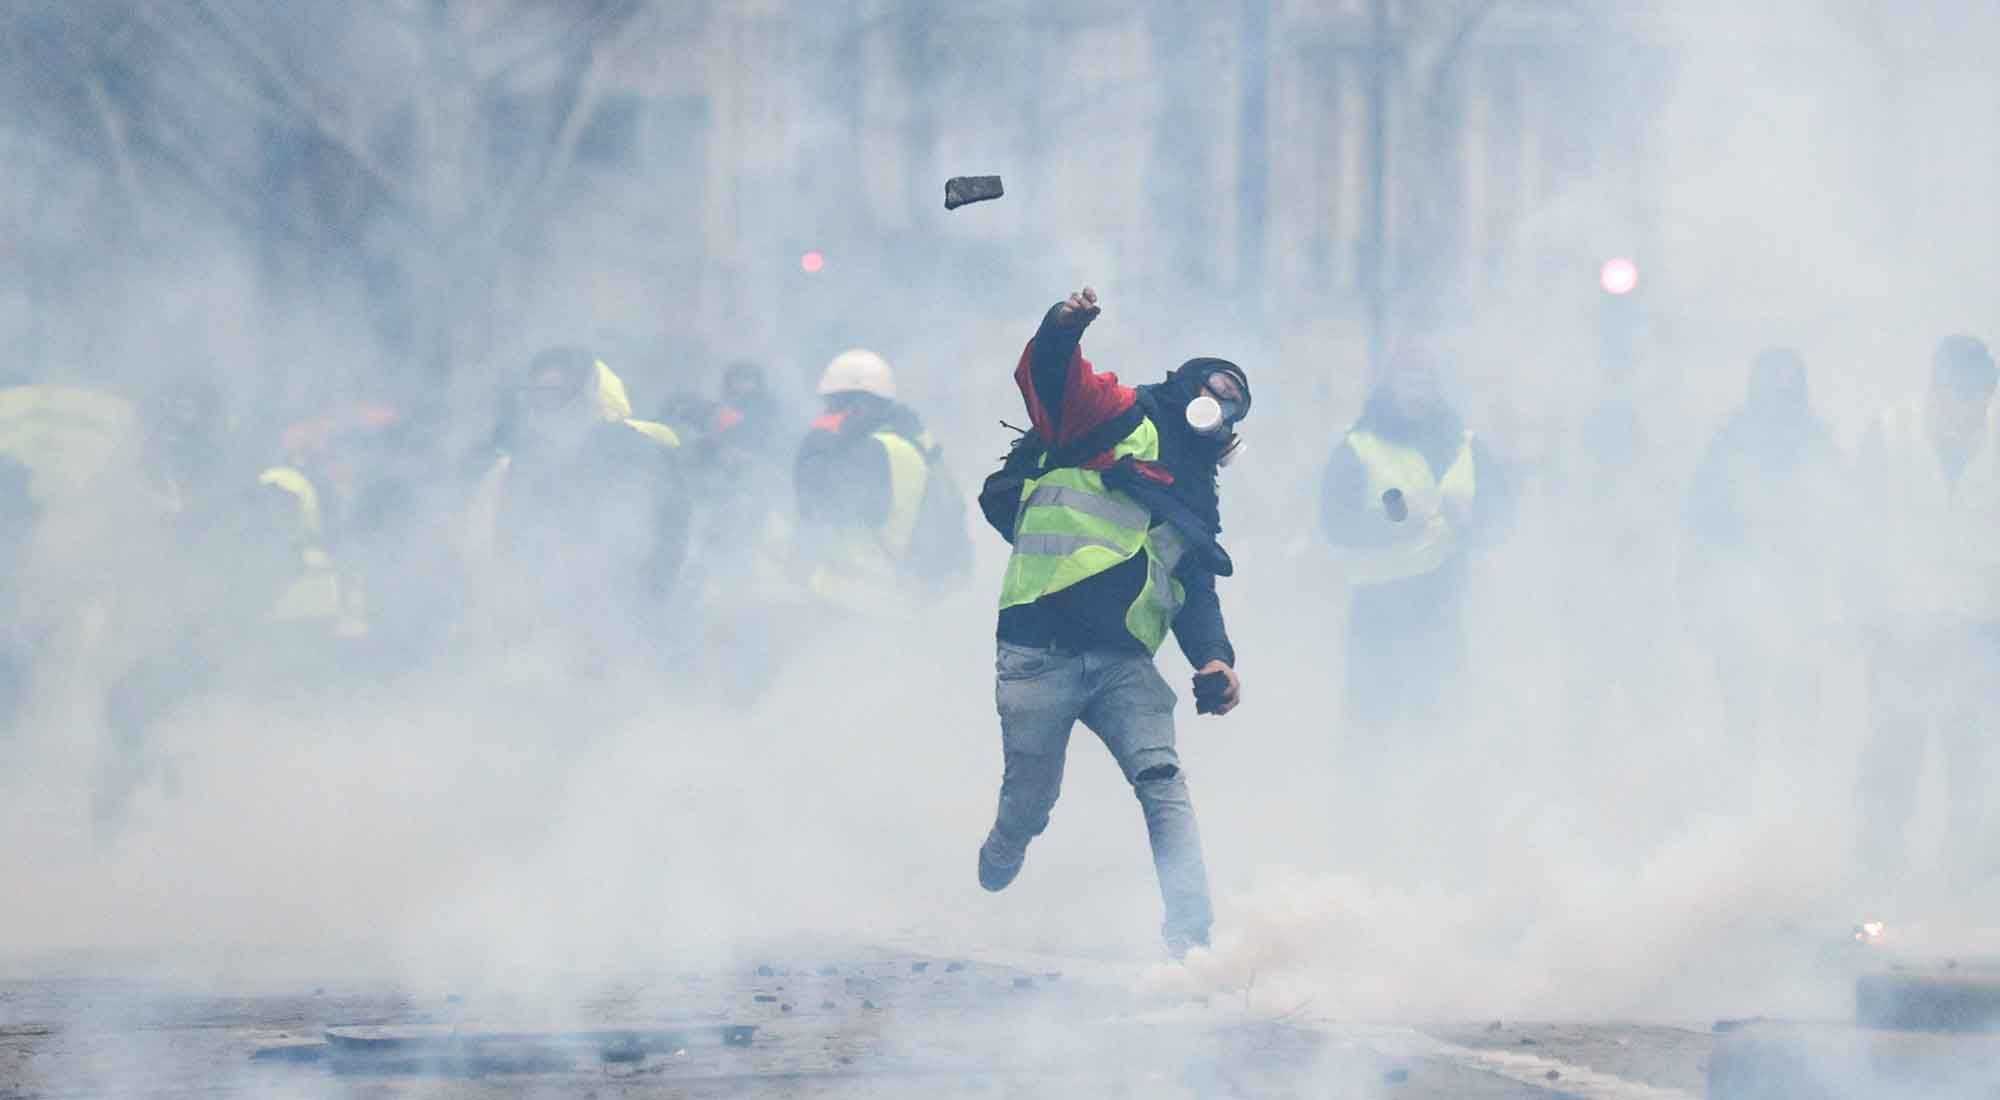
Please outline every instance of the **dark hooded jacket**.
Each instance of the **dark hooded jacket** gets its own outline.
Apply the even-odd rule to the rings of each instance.
[[[533,415],[513,401],[504,413],[492,447],[473,456],[485,469],[473,491],[472,528],[484,530],[476,541],[487,541],[509,589],[504,601],[524,607],[569,609],[573,621],[587,621],[592,614],[631,614],[633,623],[648,624],[670,596],[688,550],[691,500],[673,449],[640,428],[651,423],[632,419],[622,379],[582,352],[587,369],[578,401],[560,415],[579,421],[574,438],[554,441],[532,427]]]
[[[1110,447],[1131,429],[1117,430],[1137,412],[1154,420],[1160,439],[1159,467],[1171,476],[1167,491],[1208,526],[1210,536],[1220,532],[1216,461],[1218,445],[1187,427],[1182,411],[1201,383],[1200,361],[1193,361],[1158,384],[1134,388],[1121,385],[1114,374],[1096,372],[1080,352],[1080,330],[1056,323],[1059,305],[1050,310],[1024,352],[1016,376],[1038,434],[1059,449],[1102,434]],[[997,632],[1000,641],[1025,646],[1142,653],[1147,650],[1126,628],[1126,615],[1147,581],[1143,554],[1031,604],[1001,610]],[[1188,554],[1175,571],[1187,597],[1172,627],[1186,659],[1197,669],[1217,658],[1233,666],[1237,660],[1223,621],[1213,567],[1200,555]]]
[[[1846,487],[1845,460],[1828,427],[1807,409],[1765,411],[1750,403],[1738,410],[1703,451],[1691,484],[1686,511],[1686,537],[1681,564],[1682,593],[1698,622],[1729,614],[1768,618],[1776,611],[1803,615],[1816,614],[1815,600],[1836,565],[1839,532],[1853,505]]]
[[[882,444],[871,437],[885,430],[916,443],[926,432],[917,414],[907,406],[869,394],[856,392],[836,396],[829,410],[815,421],[799,446],[793,466],[798,515],[803,523],[878,528],[888,521],[893,505],[890,459]]]

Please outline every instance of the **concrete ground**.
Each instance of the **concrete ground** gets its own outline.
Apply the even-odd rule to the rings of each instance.
[[[0,1100],[48,1097],[514,1097],[1103,1097],[1524,1098],[1539,1097],[1666,1098],[1701,1096],[1714,1037],[1706,1023],[1687,1026],[1490,1021],[1406,1028],[1314,1019],[1306,1009],[1280,1017],[1253,1014],[1232,994],[1186,1002],[1148,996],[1106,974],[1053,969],[1048,961],[959,958],[884,949],[791,948],[732,970],[593,983],[532,997],[335,988],[225,995],[140,983],[58,976],[0,983]]]

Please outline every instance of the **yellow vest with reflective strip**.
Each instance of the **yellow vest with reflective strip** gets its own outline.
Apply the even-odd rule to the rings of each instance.
[[[1125,493],[1107,488],[1099,471],[1062,466],[1023,483],[1012,548],[1000,599],[1001,609],[1029,604],[1114,568],[1144,552],[1148,560],[1147,580],[1125,615],[1126,630],[1152,653],[1158,651],[1185,599],[1184,587],[1172,576],[1185,550],[1185,543],[1169,524],[1155,525],[1149,510]],[[1157,462],[1159,455],[1158,430],[1148,418],[1112,450],[1113,457]]]
[[[1372,585],[1423,575],[1437,570],[1461,552],[1464,541],[1464,524],[1476,496],[1477,486],[1472,433],[1466,432],[1451,464],[1440,478],[1419,450],[1384,440],[1371,432],[1351,431],[1346,439],[1368,477],[1367,509],[1375,522],[1396,528],[1396,538],[1386,543],[1342,548],[1342,561],[1350,584]],[[1391,488],[1401,492],[1408,514],[1400,523],[1390,520],[1383,497]]]
[[[266,623],[324,622],[333,624],[339,634],[348,635],[366,632],[365,624],[345,617],[339,580],[331,559],[322,546],[323,516],[316,488],[300,470],[290,467],[272,467],[260,473],[258,484],[280,490],[295,500],[299,512],[300,573],[265,613]]]
[[[0,388],[0,455],[25,465],[31,476],[30,492],[36,503],[50,509],[90,505],[84,494],[93,481],[136,458],[139,418],[130,402],[112,395],[72,387],[38,384]]]
[[[913,595],[899,581],[902,567],[914,537],[931,470],[926,452],[932,446],[928,432],[915,442],[889,430],[880,430],[870,436],[886,451],[890,473],[891,504],[887,517],[878,528],[848,527],[835,532],[821,562],[808,578],[808,588],[825,601],[851,611],[869,614],[896,613],[910,608]]]

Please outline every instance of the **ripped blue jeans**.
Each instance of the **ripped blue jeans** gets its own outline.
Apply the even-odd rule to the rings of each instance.
[[[1147,655],[1098,651],[1079,653],[1001,643],[996,656],[996,702],[1001,722],[1005,766],[995,823],[986,847],[1002,864],[1019,862],[1030,840],[1044,832],[1059,794],[1070,733],[1079,720],[1103,741],[1134,791],[1145,818],[1165,909],[1163,933],[1168,939],[1205,943],[1213,917],[1195,813],[1175,746],[1173,718],[1176,696]]]

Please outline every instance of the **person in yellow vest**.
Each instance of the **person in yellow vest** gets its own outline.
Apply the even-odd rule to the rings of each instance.
[[[25,694],[30,656],[33,650],[18,607],[27,546],[40,512],[29,490],[33,474],[23,462],[0,453],[0,739],[4,737]]]
[[[558,635],[604,656],[627,645],[657,639],[665,625],[665,607],[687,552],[690,502],[674,458],[679,440],[668,426],[635,418],[622,379],[585,348],[557,346],[536,355],[509,397],[468,510],[464,550],[475,587],[471,598],[503,645],[527,635]]]
[[[1858,597],[1867,628],[1868,737],[1861,762],[1858,827],[1863,872],[1878,880],[1906,862],[1906,831],[1928,748],[1935,741],[1944,754],[1949,795],[1947,817],[1954,872],[1983,879],[2000,870],[2000,838],[1992,795],[2000,724],[1995,683],[2000,677],[2000,406],[1993,400],[2000,373],[1985,343],[1969,335],[1948,336],[1934,351],[1928,391],[1884,409],[1865,436],[1857,460],[1869,568],[1861,573]]]
[[[996,695],[1005,763],[994,823],[979,850],[978,879],[984,890],[1000,892],[1020,874],[1028,844],[1045,830],[1060,790],[1069,738],[1079,720],[1102,740],[1131,786],[1144,816],[1164,909],[1162,937],[1176,959],[1209,942],[1213,914],[1196,817],[1176,743],[1173,714],[1178,698],[1154,662],[1170,631],[1194,670],[1197,712],[1222,716],[1243,698],[1236,656],[1224,625],[1215,581],[1234,570],[1219,544],[1218,471],[1243,450],[1237,428],[1251,408],[1250,384],[1240,366],[1215,357],[1188,360],[1158,384],[1134,387],[1096,370],[1080,351],[1081,335],[1101,311],[1095,291],[1086,287],[1049,310],[1014,371],[1033,426],[981,493],[982,511],[1012,547],[1002,587],[996,635]]]
[[[451,481],[437,476],[437,458],[429,442],[436,436],[401,407],[379,399],[339,402],[287,427],[281,436],[288,464],[265,472],[272,497],[295,496],[295,537],[311,575],[317,556],[333,566],[331,593],[336,603],[331,625],[344,664],[351,669],[393,675],[418,665],[449,621],[450,578],[457,570],[449,540],[435,538],[434,516],[447,510]]]
[[[1322,526],[1335,547],[1351,597],[1346,643],[1345,726],[1357,755],[1364,759],[1402,733],[1433,732],[1448,720],[1465,683],[1464,607],[1468,552],[1498,526],[1499,507],[1507,498],[1503,472],[1444,397],[1433,359],[1421,348],[1405,351],[1367,399],[1362,414],[1334,450],[1322,481]]]
[[[154,780],[168,777],[152,744],[156,728],[183,705],[221,683],[235,658],[261,649],[278,608],[304,565],[290,494],[258,482],[252,465],[240,464],[222,388],[203,374],[168,377],[138,403],[139,461],[121,498],[136,498],[117,508],[120,554],[105,581],[112,593],[104,634],[107,646],[130,658],[107,687],[103,709],[108,735],[100,753],[93,790],[93,819],[103,840],[122,829],[139,794]]]
[[[899,616],[916,612],[930,599],[959,585],[970,571],[971,550],[962,497],[943,464],[941,450],[914,411],[897,400],[896,376],[888,362],[872,351],[853,348],[833,358],[824,369],[816,390],[825,404],[798,448],[792,471],[799,519],[798,546],[806,561],[807,587],[822,603],[841,612],[866,617]]]

